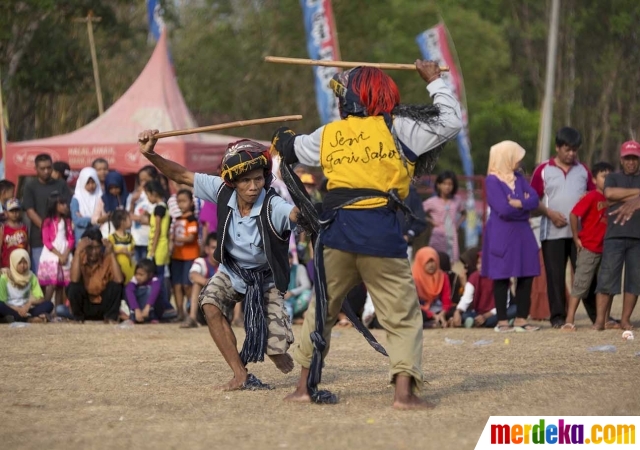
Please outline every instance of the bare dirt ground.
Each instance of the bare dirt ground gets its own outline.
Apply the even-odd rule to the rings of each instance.
[[[205,329],[182,330],[176,325],[145,325],[126,330],[103,324],[35,324],[21,330],[0,325],[2,344],[0,374],[0,448],[67,449],[140,449],[411,449],[416,448],[473,449],[489,415],[640,415],[639,365],[640,339],[630,342],[621,340],[621,331],[591,332],[584,314],[579,315],[579,332],[570,335],[546,328],[537,333],[500,335],[490,330],[425,330],[424,342],[425,397],[439,405],[435,410],[423,412],[399,412],[391,409],[392,389],[387,382],[387,360],[372,350],[355,330],[336,330],[324,375],[324,386],[341,396],[341,404],[330,406],[286,404],[281,399],[293,389],[299,371],[284,376],[269,362],[249,367],[258,377],[276,387],[273,391],[220,393],[212,390],[212,386],[227,380],[231,375]],[[588,347],[615,344],[617,353],[590,353]],[[477,347],[472,344],[480,340],[493,340],[489,345]],[[465,340],[461,345],[446,344],[445,339]],[[384,332],[375,330],[375,334],[384,344]],[[619,316],[620,302],[614,304],[614,315]],[[640,323],[639,307],[634,317],[636,325]]]

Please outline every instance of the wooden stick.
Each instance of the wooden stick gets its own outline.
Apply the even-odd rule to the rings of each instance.
[[[301,115],[290,115],[286,116],[281,116],[264,118],[238,121],[226,123],[195,128],[162,132],[155,135],[155,138],[160,139],[169,137],[200,133],[240,127],[278,122],[295,121],[302,120],[303,116]]]
[[[301,65],[311,65],[346,68],[352,68],[360,66],[374,67],[385,70],[416,70],[416,66],[412,64],[384,63],[355,62],[351,61],[312,60],[310,59],[295,58],[281,57],[267,56],[263,59],[267,62]],[[449,66],[441,66],[440,69],[443,73],[449,71]]]

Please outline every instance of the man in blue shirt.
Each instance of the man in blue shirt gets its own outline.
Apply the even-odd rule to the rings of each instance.
[[[230,144],[223,157],[221,177],[191,172],[179,164],[165,159],[154,152],[157,130],[147,130],[139,135],[140,152],[166,176],[178,183],[194,186],[194,196],[218,204],[218,246],[213,257],[221,263],[219,269],[201,292],[200,304],[214,342],[235,374],[231,381],[219,387],[223,390],[233,390],[245,388],[260,388],[265,386],[246,370],[246,363],[262,361],[265,352],[282,372],[287,373],[293,369],[293,360],[286,352],[293,340],[290,322],[285,310],[283,295],[289,284],[288,248],[290,231],[299,211],[276,194],[269,186],[272,180],[271,159],[267,148],[253,141],[243,140]],[[238,354],[236,339],[230,325],[235,304],[244,300],[246,336],[242,351]]]

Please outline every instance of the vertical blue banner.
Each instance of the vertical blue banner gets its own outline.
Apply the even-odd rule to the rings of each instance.
[[[309,57],[315,60],[339,60],[339,52],[331,4],[331,0],[300,0],[306,32],[307,46]],[[339,68],[331,67],[314,66],[315,84],[317,106],[322,124],[326,124],[340,119],[337,99],[329,86],[329,82],[334,75],[339,72]]]
[[[450,72],[442,74],[442,78],[452,90],[461,106],[463,126],[457,137],[457,145],[464,173],[468,178],[474,175],[473,161],[471,155],[471,145],[468,133],[468,119],[467,112],[462,103],[463,81],[451,53],[447,39],[445,24],[441,23],[416,36],[416,40],[424,59],[435,61],[450,68]],[[473,182],[469,179],[466,184],[467,197],[465,203],[467,214],[465,222],[466,248],[477,246],[479,241]]]
[[[159,0],[146,0],[147,6],[147,11],[149,27],[149,31],[156,41],[158,40],[165,26],[163,18],[163,10]]]

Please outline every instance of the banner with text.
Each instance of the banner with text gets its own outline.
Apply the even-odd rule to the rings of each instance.
[[[339,60],[340,56],[334,17],[330,0],[300,0],[302,9],[306,33],[308,54],[311,59],[318,60]],[[338,73],[340,69],[333,67],[314,66],[315,84],[317,105],[321,121],[325,124],[340,119],[337,99],[330,88],[329,83],[334,74]]]
[[[473,161],[471,155],[471,145],[468,133],[468,121],[466,107],[462,104],[464,88],[462,77],[457,67],[449,47],[445,24],[441,23],[418,35],[416,40],[424,59],[436,61],[442,66],[449,66],[449,72],[443,72],[442,77],[451,89],[461,105],[463,127],[457,137],[457,144],[463,168],[464,174],[469,177],[474,175]],[[478,246],[478,227],[473,185],[472,181],[467,181],[466,186],[467,192],[466,207],[467,211],[466,224],[466,248]]]

